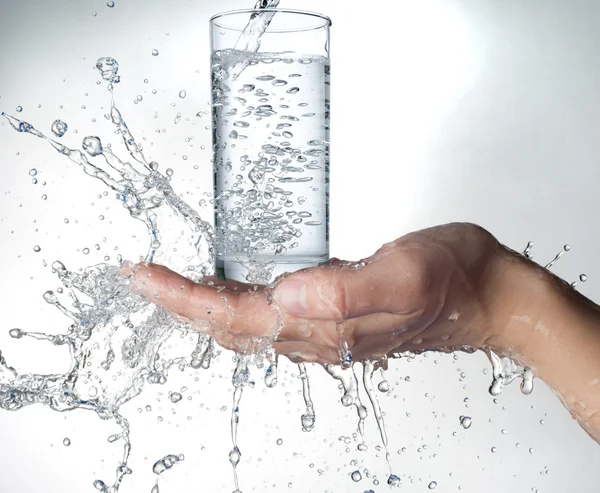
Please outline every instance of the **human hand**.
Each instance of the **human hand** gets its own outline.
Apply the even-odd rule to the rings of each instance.
[[[480,348],[493,345],[500,338],[503,319],[491,296],[496,287],[497,260],[505,250],[488,232],[475,225],[455,223],[412,233],[385,245],[370,257],[358,263],[346,263],[333,258],[328,264],[292,273],[272,288],[206,278],[198,285],[161,265],[141,264],[133,269],[136,289],[153,301],[189,320],[201,330],[208,332],[223,346],[242,352],[250,352],[260,340],[281,329],[273,345],[276,351],[294,360],[340,363],[340,343],[344,341],[355,360],[375,359],[396,351],[413,351],[429,349]]]

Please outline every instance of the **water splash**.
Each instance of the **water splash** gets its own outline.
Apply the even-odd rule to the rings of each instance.
[[[529,369],[521,366],[511,359],[497,354],[490,349],[486,349],[485,351],[492,364],[493,380],[489,390],[490,394],[497,397],[502,391],[505,385],[509,384],[517,378],[521,378],[521,390],[525,395],[530,394],[533,390],[533,372]]]
[[[310,385],[308,375],[306,369],[305,364],[301,362],[298,366],[302,383],[303,398],[304,398],[306,408],[306,412],[301,416],[302,430],[308,432],[314,428],[315,420],[315,415],[313,403],[310,394]]]
[[[344,394],[341,399],[341,402],[344,407],[355,405],[359,419],[358,426],[358,430],[361,435],[364,435],[364,421],[368,414],[366,407],[362,403],[358,391],[358,382],[353,365],[349,368],[344,368],[340,366],[328,364],[324,364],[324,368],[330,375],[341,383],[344,390]]]
[[[372,361],[367,361],[363,363],[363,385],[371,403],[372,409],[376,420],[382,443],[384,447],[386,461],[388,465],[390,475],[392,475],[392,470],[389,450],[388,447],[388,439],[383,415],[374,387],[372,379],[375,366]]]

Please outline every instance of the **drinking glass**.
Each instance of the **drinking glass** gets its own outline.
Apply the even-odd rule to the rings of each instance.
[[[330,19],[323,15],[301,11],[278,9],[227,11],[210,19],[211,47],[211,73],[215,227],[215,263],[217,275],[223,279],[267,283],[280,274],[316,265],[329,259],[330,66],[329,51]]]

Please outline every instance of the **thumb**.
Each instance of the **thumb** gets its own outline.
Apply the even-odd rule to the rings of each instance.
[[[378,312],[401,313],[414,310],[424,298],[423,288],[427,285],[423,263],[409,251],[391,251],[366,259],[366,265],[356,268],[361,264],[349,265],[325,265],[311,268],[292,274],[279,283],[274,289],[273,298],[280,308],[289,313],[307,319],[335,320],[339,321]]]

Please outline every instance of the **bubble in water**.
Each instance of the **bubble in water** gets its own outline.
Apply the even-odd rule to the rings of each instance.
[[[35,245],[33,248],[34,252],[36,252],[36,253],[41,251],[41,249],[39,245]]]
[[[180,401],[182,399],[182,395],[180,393],[176,392],[175,392],[171,394],[170,399],[172,403],[176,403]]]
[[[99,71],[103,79],[108,82],[113,83],[117,83],[120,79],[117,75],[119,68],[118,62],[114,58],[110,57],[102,57],[97,60],[96,67]]]
[[[579,276],[579,280],[582,282],[586,282],[587,280],[587,276],[586,274],[582,274]]]
[[[360,471],[357,470],[351,473],[351,477],[353,481],[358,482],[362,479],[362,475],[361,475]]]
[[[390,388],[389,386],[389,382],[386,380],[382,380],[378,385],[378,390],[383,393],[388,392]]]
[[[152,51],[152,55],[154,56],[158,56],[159,55],[159,51],[157,49],[153,49]]]
[[[65,439],[64,437],[63,444],[65,446],[69,446],[71,445],[71,441],[67,436]]]
[[[109,8],[113,8],[115,6],[115,2],[111,0],[112,1],[108,1],[107,4],[107,5]]]
[[[38,172],[37,169],[33,168],[29,171],[29,175],[32,176],[36,176]]]
[[[437,482],[435,481],[431,481],[428,486],[429,489],[431,490],[436,488],[437,486]]]
[[[68,129],[68,125],[64,122],[58,119],[53,122],[53,123],[51,127],[51,130],[55,136],[60,137],[64,136]]]
[[[88,249],[87,247],[82,250],[82,251],[85,255],[89,254],[90,251],[89,248]]]
[[[184,99],[185,98],[187,94],[185,90],[181,90],[179,93],[179,97],[182,99]]]
[[[569,244],[565,244],[563,248],[565,252],[566,250],[567,252],[570,251],[571,247]]]
[[[460,416],[459,420],[461,425],[464,429],[469,429],[472,423],[472,418],[468,416]]]
[[[20,112],[24,111],[23,110],[22,106],[17,106],[16,109],[16,111],[20,113]]]
[[[103,153],[103,149],[101,141],[98,137],[94,136],[88,136],[83,139],[82,146],[85,151],[92,157],[97,156]]]

